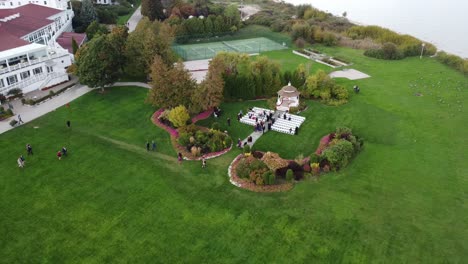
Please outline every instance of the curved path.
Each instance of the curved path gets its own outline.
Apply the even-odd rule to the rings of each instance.
[[[0,122],[0,134],[1,134],[14,128],[9,125],[10,120],[17,119],[18,115],[21,115],[21,119],[26,123],[27,123],[50,112],[55,110],[60,107],[95,89],[90,88],[86,85],[76,84],[65,92],[43,103],[34,106],[22,105],[19,99],[13,103],[15,116],[9,118]],[[146,83],[136,82],[118,82],[111,86],[136,86],[144,88],[150,89],[150,85]]]

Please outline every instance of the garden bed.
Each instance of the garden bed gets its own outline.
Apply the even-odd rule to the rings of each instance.
[[[280,184],[268,185],[258,185],[252,182],[247,179],[243,179],[237,176],[236,170],[237,166],[244,156],[244,154],[240,154],[233,160],[228,168],[228,174],[230,182],[234,185],[241,188],[256,192],[277,192],[288,191],[293,188],[293,182],[284,182]]]
[[[197,155],[188,150],[186,146],[179,144],[179,140],[181,136],[184,136],[188,129],[184,128],[176,129],[164,123],[159,119],[160,116],[164,111],[163,107],[153,114],[151,118],[152,122],[157,126],[165,130],[170,134],[171,138],[171,142],[173,146],[176,151],[182,154],[185,160],[192,160],[211,159],[222,155],[228,152],[232,149],[232,139],[226,134],[225,136],[229,138],[222,143],[226,143],[226,147],[217,151],[208,152]],[[205,127],[191,125],[196,131],[200,131],[208,135],[209,133],[224,134],[224,133],[217,131],[214,132],[209,129]],[[211,115],[212,111],[205,111],[194,117],[192,121],[197,121],[202,120],[207,118]],[[197,153],[201,152],[201,148],[196,151]]]

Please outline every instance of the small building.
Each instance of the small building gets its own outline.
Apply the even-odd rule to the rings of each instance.
[[[276,109],[282,111],[289,111],[290,107],[298,107],[299,105],[299,99],[300,93],[297,89],[297,88],[293,87],[289,81],[288,86],[284,86],[279,92],[278,90],[278,98],[276,106]]]

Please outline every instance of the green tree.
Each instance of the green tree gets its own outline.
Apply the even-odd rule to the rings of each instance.
[[[84,28],[87,28],[93,21],[97,20],[97,14],[95,9],[91,0],[83,0],[82,2],[80,16],[80,20],[82,23]]]
[[[78,50],[79,47],[75,39],[74,38],[73,36],[72,39],[72,46],[73,54],[75,55]]]
[[[156,107],[171,108],[180,105],[190,106],[191,97],[196,87],[196,82],[192,78],[189,72],[185,69],[183,64],[180,62],[175,65],[167,65],[163,60],[161,56],[157,55],[154,58],[151,68],[151,89],[146,100],[146,102],[151,104]]]
[[[236,4],[230,4],[224,11],[224,16],[226,17],[227,23],[227,28],[232,28],[230,27],[234,26],[238,27],[240,23],[241,19],[240,17],[240,13]]]
[[[168,118],[169,120],[176,128],[185,126],[190,118],[190,116],[185,106],[181,105],[180,105],[170,110]]]
[[[75,74],[79,77],[80,82],[92,88],[101,88],[104,92],[104,87],[113,84],[118,79],[119,73],[118,69],[119,69],[118,51],[111,44],[106,35],[101,35],[96,37],[85,45],[82,46],[78,51],[75,57]]]
[[[215,33],[220,33],[225,31],[225,23],[223,17],[220,15],[218,15],[214,21],[213,25],[213,29]]]
[[[210,18],[206,18],[205,17],[204,22],[205,33],[210,34],[212,34],[214,29],[214,26],[212,20]]]
[[[125,26],[117,26],[112,29],[112,30],[110,34],[108,35],[108,39],[110,43],[117,52],[117,56],[118,62],[123,73],[126,62],[126,58],[125,54],[126,46],[128,35],[128,28]]]
[[[108,30],[106,26],[100,24],[96,21],[94,21],[87,27],[86,32],[86,33],[88,40],[90,40],[94,38],[94,37],[98,35],[107,34],[108,32]]]
[[[171,48],[171,44],[173,39],[173,30],[169,25],[157,21],[151,22],[148,18],[144,17],[139,23],[134,31],[129,34],[125,51],[127,62],[126,72],[134,76],[146,76],[150,71],[153,60],[155,55],[159,55],[167,65],[171,65],[175,62],[175,57]]]
[[[165,19],[165,15],[163,11],[164,9],[163,4],[162,6],[161,0],[142,0],[141,3],[141,13],[142,15],[147,17],[152,21],[157,20],[161,20]]]

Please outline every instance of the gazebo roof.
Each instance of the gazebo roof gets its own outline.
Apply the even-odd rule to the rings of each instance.
[[[293,86],[292,86],[290,82],[289,82],[287,86],[285,86],[279,91],[278,92],[279,95],[283,97],[296,97],[300,95],[300,92]]]

